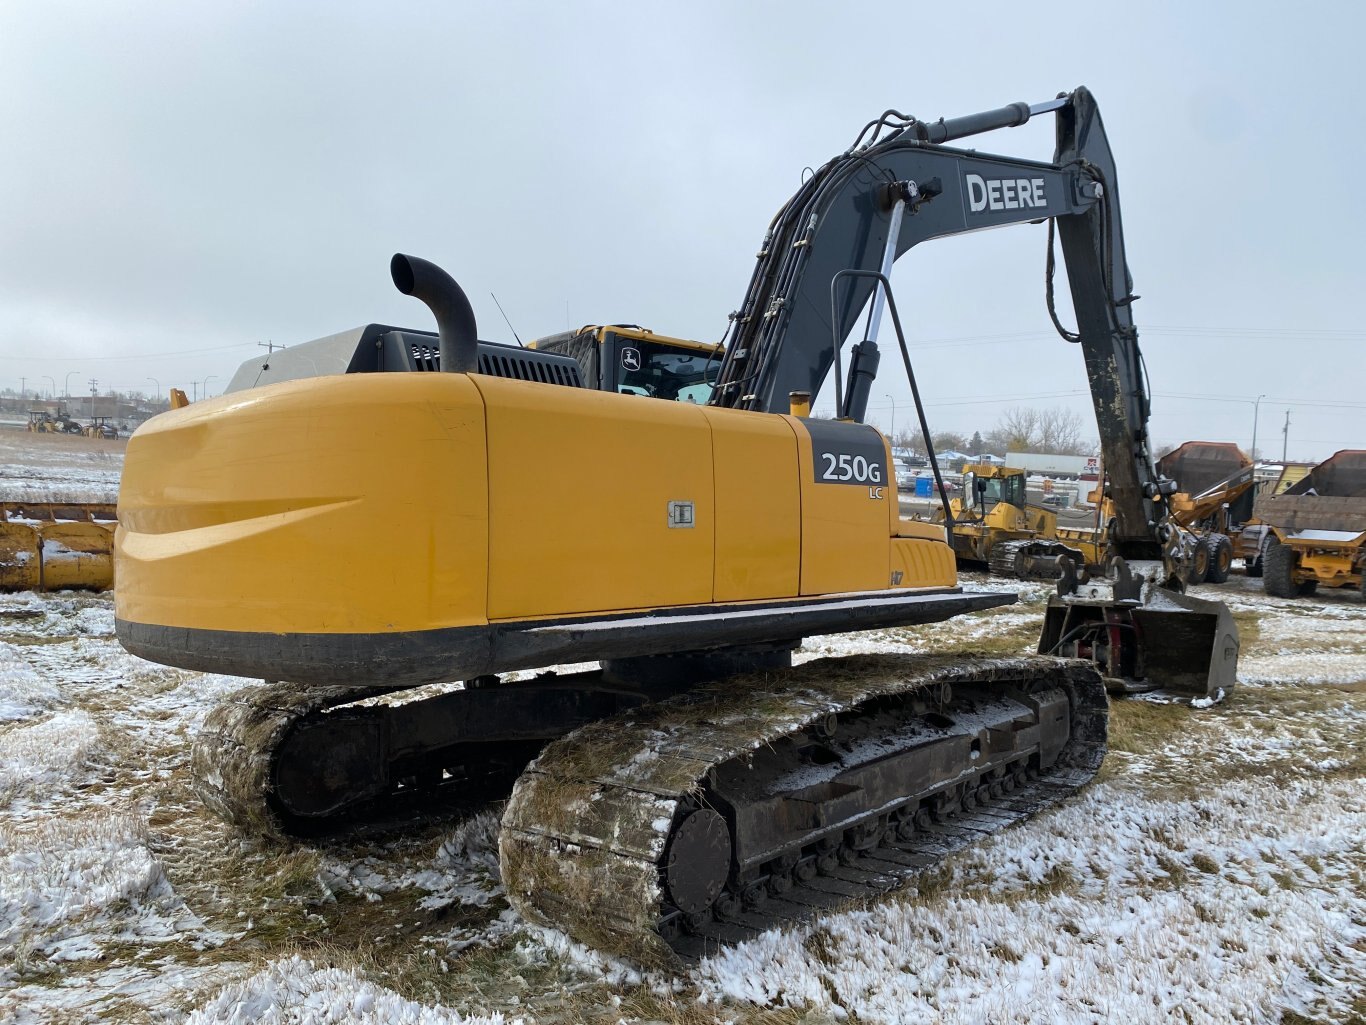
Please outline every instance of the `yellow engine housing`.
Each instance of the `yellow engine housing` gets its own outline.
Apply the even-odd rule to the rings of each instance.
[[[129,440],[119,504],[116,611],[121,639],[135,652],[178,665],[269,675],[270,652],[294,638],[347,638],[339,645],[320,642],[315,673],[301,648],[287,678],[325,678],[328,663],[367,658],[367,643],[383,637],[387,645],[466,628],[597,618],[658,609],[781,602],[834,594],[955,588],[954,560],[941,526],[900,520],[887,442],[870,427],[678,403],[473,374],[391,373],[319,377],[240,392],[157,416]],[[832,466],[813,443],[813,432],[881,451],[880,481],[864,458],[862,479],[817,481]],[[249,635],[262,656],[245,655]]]

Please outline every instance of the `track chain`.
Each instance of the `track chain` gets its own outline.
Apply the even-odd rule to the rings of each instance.
[[[686,959],[837,906],[898,888],[916,873],[970,844],[1061,800],[1093,777],[1104,756],[1107,704],[1100,677],[1089,663],[1032,656],[1013,658],[871,656],[814,661],[783,675],[729,681],[594,723],[550,745],[519,779],[504,816],[499,850],[505,888],[513,905],[531,921],[561,929],[583,943],[650,963]],[[990,774],[965,774],[951,791],[907,793],[903,803],[857,823],[869,841],[855,843],[859,830],[850,829],[838,846],[825,837],[818,845],[767,864],[760,878],[730,878],[709,911],[685,915],[667,902],[664,875],[671,837],[694,809],[714,769],[815,727],[832,715],[857,715],[877,699],[935,693],[956,686],[987,686],[1005,693],[1032,686],[1061,689],[1068,697],[1070,739],[1042,774],[1027,758]]]
[[[282,840],[298,833],[286,814],[272,801],[274,755],[291,728],[309,716],[335,706],[355,702],[382,692],[384,688],[358,689],[353,687],[301,688],[296,684],[262,684],[233,692],[211,710],[197,736],[191,752],[191,772],[194,789],[206,806],[221,818],[248,834]]]

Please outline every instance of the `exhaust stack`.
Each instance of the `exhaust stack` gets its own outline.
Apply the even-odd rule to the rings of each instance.
[[[439,335],[440,369],[445,372],[468,373],[476,371],[478,358],[478,336],[476,319],[468,298],[457,282],[438,266],[423,259],[402,254],[392,256],[390,269],[392,280],[399,291],[423,301],[430,309],[437,322]]]

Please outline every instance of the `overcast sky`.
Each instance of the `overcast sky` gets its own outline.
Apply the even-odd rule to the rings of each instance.
[[[664,4],[259,3],[0,3],[0,387],[134,390],[219,391],[260,342],[296,343],[371,321],[430,328],[426,308],[394,291],[386,267],[395,250],[428,257],[448,269],[472,296],[483,338],[512,341],[489,293],[496,293],[523,340],[583,323],[634,322],[670,334],[716,341],[742,297],[763,231],[802,173],[846,148],[865,122],[890,106],[929,119],[1047,98],[1083,83],[1096,93],[1116,155],[1138,323],[1155,397],[1154,439],[1250,441],[1260,394],[1259,448],[1279,457],[1287,409],[1290,458],[1321,458],[1342,447],[1366,447],[1366,331],[1356,319],[1363,267],[1363,8],[1351,3],[997,4],[708,3]],[[924,244],[899,261],[893,279],[933,427],[986,432],[1009,406],[1070,406],[1092,420],[1080,352],[1054,335],[1043,303],[1044,228],[1030,225]],[[1024,158],[1051,159],[1053,122],[1050,117],[965,144]],[[885,360],[869,415],[883,427],[912,413],[896,361]]]

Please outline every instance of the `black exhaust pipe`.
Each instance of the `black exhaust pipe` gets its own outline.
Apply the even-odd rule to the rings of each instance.
[[[457,282],[438,266],[423,259],[396,253],[392,258],[390,267],[392,280],[399,291],[422,301],[429,307],[437,322],[439,335],[440,369],[445,372],[469,373],[477,370],[478,354],[478,336],[476,319],[468,298]]]

